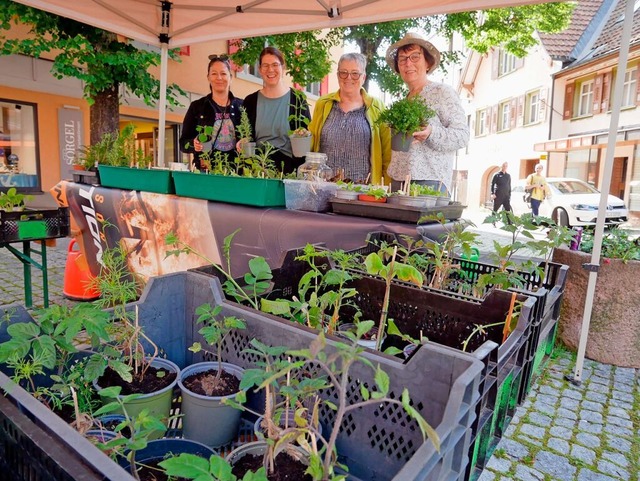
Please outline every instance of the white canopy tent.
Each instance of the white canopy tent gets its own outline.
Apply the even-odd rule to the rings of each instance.
[[[536,0],[422,0],[404,0],[400,3],[384,0],[152,0],[14,0],[20,3],[104,29],[134,40],[161,47],[161,53],[158,143],[158,165],[164,166],[168,49],[213,40],[230,39],[379,22],[451,12],[502,7],[515,4],[536,3]]]
[[[473,10],[478,10],[536,3],[541,3],[536,0],[405,0],[401,2],[385,0],[144,0],[13,0],[20,3],[98,27],[145,43],[161,46],[162,59],[161,70],[161,96],[159,104],[159,164],[164,165],[167,65],[168,49],[211,40],[238,38],[388,21],[406,18]],[[582,371],[601,250],[606,208],[612,171],[624,76],[618,76],[614,86],[613,103],[601,194],[583,322],[574,377],[575,382],[581,382]],[[618,65],[626,65],[630,40],[635,0],[627,0]]]

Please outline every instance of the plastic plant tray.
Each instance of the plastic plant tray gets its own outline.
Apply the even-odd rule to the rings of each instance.
[[[332,205],[332,209],[334,213],[401,222],[426,224],[436,222],[435,220],[423,219],[426,216],[442,213],[447,220],[455,220],[460,219],[466,206],[456,203],[452,203],[446,206],[422,207],[418,207],[395,204],[370,202],[355,200],[347,200],[334,197],[330,201]]]
[[[158,193],[171,194],[175,193],[173,182],[170,169],[138,169],[134,168],[99,165],[98,168],[100,176],[100,181],[102,186],[131,190],[145,191]]]
[[[286,206],[284,183],[277,179],[267,179],[213,175],[187,172],[173,171],[173,175],[177,195],[230,203],[262,207],[282,207]]]

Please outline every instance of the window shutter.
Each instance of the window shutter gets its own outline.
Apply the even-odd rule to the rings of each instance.
[[[239,50],[238,43],[242,40],[240,39],[233,39],[228,41],[228,54],[231,55]],[[234,71],[239,72],[243,70],[243,66],[239,66],[234,63],[234,62],[230,60],[230,62],[231,66]]]
[[[637,105],[640,105],[640,71],[638,67],[637,66],[635,71],[636,73],[636,83],[637,87],[636,102]]]
[[[517,111],[517,99],[513,98],[510,103],[510,129],[515,129],[516,125]]]
[[[491,79],[494,80],[498,78],[499,61],[500,57],[500,50],[496,48],[492,50],[491,57],[492,61],[491,68]]]
[[[492,133],[496,133],[497,131],[497,122],[499,107],[499,105],[493,105],[495,106],[489,108],[490,122],[490,132]]]
[[[548,92],[548,88],[542,87],[539,92],[539,111],[538,118],[540,122],[544,122],[546,119],[546,113],[548,109],[548,104],[547,100]]]
[[[572,119],[573,109],[574,93],[575,83],[568,83],[565,87],[564,107],[563,114],[563,120]]]
[[[593,114],[600,113],[601,109],[601,104],[603,88],[603,76],[604,75],[600,74],[595,77],[594,82],[594,89],[593,106],[592,110]]]
[[[524,67],[525,59],[523,56],[522,58],[516,57],[515,64],[515,69],[519,69],[523,67]]]
[[[601,112],[605,112],[609,111],[609,106],[611,93],[611,89],[612,71],[610,70],[603,74],[602,93],[601,104]]]
[[[526,96],[522,95],[518,97],[516,126],[521,128],[524,124],[524,113],[525,101],[525,97]]]
[[[321,82],[320,87],[319,95],[322,96],[328,94],[329,81],[329,77],[328,75],[323,78]]]

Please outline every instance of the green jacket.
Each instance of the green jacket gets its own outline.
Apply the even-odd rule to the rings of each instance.
[[[388,126],[384,124],[376,124],[377,119],[385,107],[382,101],[369,95],[365,90],[361,89],[365,107],[365,114],[371,128],[371,183],[380,184],[384,177],[384,183],[389,185],[390,179],[385,172],[391,160],[391,135]],[[314,113],[308,128],[313,135],[312,151],[318,152],[320,145],[320,135],[324,124],[329,115],[334,103],[340,101],[339,91],[318,98],[315,104]]]

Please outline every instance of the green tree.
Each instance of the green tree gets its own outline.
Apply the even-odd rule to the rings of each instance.
[[[124,85],[130,93],[141,98],[149,105],[154,105],[160,94],[160,82],[147,69],[160,63],[160,56],[156,53],[138,49],[130,43],[119,41],[115,34],[8,0],[0,0],[0,55],[22,54],[38,58],[45,53],[55,53],[51,72],[57,78],[72,77],[81,80],[84,86],[84,96],[90,106],[90,143],[94,144],[106,133],[118,131],[119,124],[120,86]],[[28,26],[29,34],[23,38],[13,38],[6,33],[19,23]],[[178,105],[177,95],[185,93],[175,84],[168,87],[167,98],[169,105]]]
[[[534,32],[557,33],[567,28],[574,5],[570,3],[546,3],[544,4],[457,13],[332,29],[326,37],[321,38],[318,31],[258,37],[237,41],[238,50],[232,57],[237,64],[254,64],[265,45],[274,45],[282,51],[294,82],[303,85],[319,81],[331,70],[329,48],[342,42],[355,43],[368,60],[365,88],[368,88],[369,81],[374,80],[386,91],[395,94],[403,94],[404,83],[387,65],[384,58],[385,49],[392,43],[400,39],[410,30],[423,31],[428,35],[437,34],[450,38],[456,33],[461,35],[469,48],[483,54],[493,47],[501,46],[518,57],[523,57],[537,42]],[[450,50],[442,53],[441,65],[445,70],[448,65],[454,64],[461,58],[462,52]]]
[[[547,3],[543,4],[456,13],[452,14],[401,20],[383,23],[354,26],[343,28],[343,41],[355,43],[368,60],[366,89],[370,80],[375,80],[383,90],[396,94],[404,93],[404,85],[400,78],[386,65],[384,54],[389,45],[400,39],[410,30],[421,31],[450,38],[457,33],[464,38],[466,46],[482,54],[497,46],[501,46],[511,53],[519,57],[525,56],[530,48],[538,44],[534,32],[549,33],[557,33],[567,28],[574,8],[574,3]],[[441,66],[445,69],[461,57],[462,52],[450,50],[442,53]]]
[[[321,81],[332,69],[330,54],[330,49],[340,44],[342,40],[341,30],[335,29],[325,35],[318,30],[266,36],[236,40],[234,44],[238,47],[238,51],[231,55],[232,60],[238,65],[253,65],[258,59],[260,53],[265,46],[273,46],[279,49],[285,58],[288,73],[296,84],[307,87],[310,83]]]

